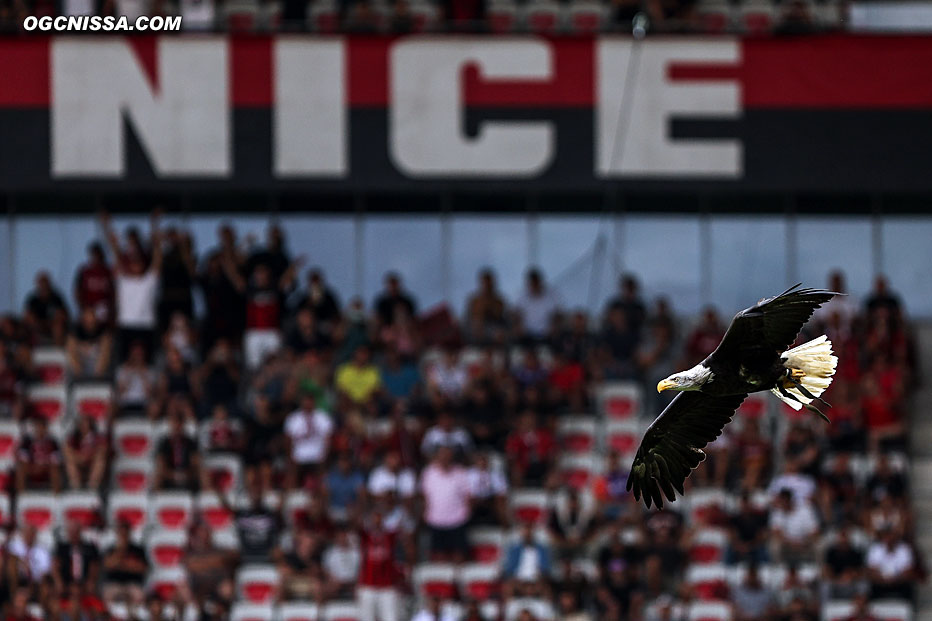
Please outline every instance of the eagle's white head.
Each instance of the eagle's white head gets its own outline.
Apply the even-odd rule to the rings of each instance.
[[[698,390],[713,377],[710,369],[700,363],[690,369],[671,375],[657,384],[657,389],[658,393],[667,390],[685,391]]]

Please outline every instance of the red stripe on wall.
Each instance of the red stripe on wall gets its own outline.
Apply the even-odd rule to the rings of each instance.
[[[230,97],[234,107],[247,107],[266,108],[271,106],[273,101],[273,72],[272,49],[273,39],[266,36],[239,36],[229,39],[230,77]]]
[[[755,38],[742,41],[743,60],[741,73],[744,105],[748,107],[787,108],[932,108],[932,39],[925,37],[863,37],[839,35],[809,38]]]
[[[49,58],[50,39],[46,37],[13,37],[0,39],[0,64],[2,76],[0,80],[0,107],[16,107],[21,108],[48,107],[50,99]]]

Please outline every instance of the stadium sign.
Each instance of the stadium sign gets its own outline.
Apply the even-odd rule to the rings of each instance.
[[[932,39],[840,36],[782,39],[687,38],[562,38],[423,35],[397,38],[280,36],[96,37],[23,37],[0,39],[0,63],[5,67],[0,92],[0,186],[7,191],[44,191],[52,189],[281,189],[390,191],[440,187],[538,187],[542,189],[595,189],[609,185],[642,189],[833,190],[932,189],[923,146],[932,136]]]

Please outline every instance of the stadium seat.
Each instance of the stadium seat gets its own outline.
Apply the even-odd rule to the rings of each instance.
[[[635,452],[639,444],[641,435],[641,426],[637,421],[633,420],[611,420],[606,423],[605,428],[605,437],[608,448],[624,455],[631,454]]]
[[[516,489],[511,492],[509,496],[509,501],[512,516],[518,521],[524,523],[540,523],[547,519],[549,504],[549,496],[546,491],[539,489]]]
[[[96,528],[103,524],[103,516],[100,495],[94,491],[70,491],[60,495],[58,500],[61,523],[75,522],[86,528]]]
[[[490,563],[499,563],[503,561],[503,554],[506,536],[503,529],[494,527],[475,527],[469,530],[468,535],[472,558],[476,562],[485,564]]]
[[[309,25],[312,30],[319,33],[327,34],[336,32],[339,27],[339,12],[338,8],[333,0],[317,0],[310,3],[308,14]]]
[[[767,0],[748,0],[739,7],[741,25],[744,31],[750,35],[761,35],[770,33],[773,28],[775,18],[773,5]]]
[[[912,621],[914,614],[913,606],[909,601],[896,599],[886,599],[884,600],[877,600],[872,602],[869,609],[871,614],[881,621]]]
[[[351,601],[336,601],[324,605],[321,612],[320,621],[359,621],[359,615],[356,603]]]
[[[33,384],[28,388],[27,398],[31,415],[41,416],[51,423],[59,422],[65,415],[67,399],[66,388],[62,385]]]
[[[34,372],[42,384],[49,385],[57,385],[66,382],[67,378],[67,356],[64,349],[56,347],[36,347],[32,353],[32,361]]]
[[[0,422],[0,459],[5,460],[11,460],[15,458],[15,453],[21,434],[19,423],[9,420],[4,420]]]
[[[146,586],[147,591],[157,595],[163,599],[169,601],[173,600],[178,590],[187,580],[187,572],[180,566],[165,568],[154,568],[149,574]]]
[[[219,486],[221,490],[226,493],[234,492],[240,489],[241,485],[242,462],[240,457],[235,454],[212,454],[206,456],[203,460],[203,466],[206,470],[213,483]]]
[[[17,524],[21,526],[27,524],[34,526],[40,532],[50,533],[59,523],[59,509],[58,500],[55,494],[44,492],[24,492],[17,497],[15,513]]]
[[[687,516],[690,521],[704,520],[708,521],[721,511],[727,514],[733,512],[736,505],[735,498],[725,490],[713,488],[698,488],[689,490],[683,500],[688,508]]]
[[[633,382],[609,382],[603,384],[597,389],[597,393],[600,413],[607,418],[618,419],[635,418],[641,413],[643,399],[642,391],[639,385]]]
[[[601,3],[588,0],[581,0],[576,2],[571,3],[569,7],[567,21],[572,32],[582,34],[595,33],[600,31],[606,19],[606,12],[605,8]]]
[[[185,553],[188,538],[186,532],[174,530],[170,531],[162,530],[156,530],[146,535],[146,552],[152,567],[168,568],[180,565]]]
[[[725,530],[717,528],[704,528],[695,533],[692,539],[692,544],[689,551],[690,562],[695,564],[718,563],[723,562],[728,543],[728,535]]]
[[[240,567],[236,574],[236,588],[238,596],[242,599],[251,603],[260,604],[270,603],[276,598],[280,582],[280,576],[278,570],[274,565],[256,564],[248,564]]]
[[[223,17],[228,29],[232,31],[246,31],[254,29],[258,21],[259,9],[258,3],[253,0],[232,0],[222,5]]]
[[[230,614],[230,621],[273,621],[276,617],[274,608],[270,605],[266,604],[258,604],[239,602],[233,605]]]
[[[151,460],[144,458],[127,458],[123,457],[116,460],[113,466],[113,483],[116,490],[128,493],[140,493],[147,492],[151,487],[153,482],[154,466]]]
[[[821,621],[842,621],[850,617],[854,610],[854,603],[848,600],[834,600],[823,603],[821,610]]]
[[[584,488],[590,485],[596,476],[597,476],[603,471],[603,463],[601,457],[597,455],[562,455],[558,461],[558,470],[565,484],[576,489]]]
[[[699,24],[703,32],[714,34],[718,34],[726,32],[732,27],[732,5],[726,0],[704,0],[697,5],[696,12]]]
[[[278,621],[317,621],[321,612],[316,604],[305,602],[285,602],[280,605],[278,609]]]
[[[432,30],[436,27],[439,17],[439,12],[436,6],[428,1],[416,1],[411,3],[410,8],[413,23],[411,28],[415,32],[424,32]]]
[[[147,525],[148,511],[148,498],[146,494],[134,493],[124,493],[116,492],[109,495],[107,506],[107,522],[109,526],[113,527],[120,523],[127,523],[131,525],[134,535],[139,535]]]
[[[565,452],[578,453],[588,453],[596,448],[598,429],[598,423],[594,416],[566,416],[559,419],[557,423],[557,436],[561,450]]]
[[[412,581],[415,592],[418,596],[425,598],[433,597],[445,600],[454,598],[457,593],[456,567],[452,564],[444,563],[422,563],[414,567],[412,574]]]
[[[692,564],[687,569],[685,579],[692,589],[697,599],[704,601],[713,601],[727,599],[729,590],[728,573],[727,568],[721,564]]]
[[[498,597],[499,590],[501,583],[501,570],[498,563],[468,563],[460,566],[457,575],[460,593],[464,598],[479,601],[487,601]]]
[[[214,532],[227,530],[233,528],[233,516],[230,510],[226,508],[217,496],[216,492],[209,491],[207,492],[200,492],[195,499],[195,509],[200,518],[206,522],[210,529]]]
[[[509,600],[505,606],[504,617],[505,621],[515,621],[524,610],[529,610],[535,619],[541,621],[552,621],[557,618],[553,606],[546,599],[526,598],[514,598]]]
[[[534,0],[525,7],[524,16],[528,29],[533,32],[550,34],[558,31],[561,27],[561,8],[558,2],[547,0]]]
[[[153,494],[150,499],[150,513],[149,520],[152,525],[168,530],[185,530],[193,520],[193,500],[190,492],[174,491],[167,491]]]
[[[505,33],[515,31],[518,21],[518,11],[517,7],[514,3],[507,0],[496,0],[489,5],[487,12],[487,19],[490,30],[495,33]]]
[[[110,413],[113,396],[113,387],[108,383],[81,383],[74,386],[71,391],[71,401],[74,414],[80,416],[88,416],[97,421],[105,421]]]
[[[686,617],[687,621],[730,621],[733,617],[733,611],[730,603],[720,602],[692,602],[687,609]]]
[[[113,422],[113,449],[119,455],[125,457],[146,457],[152,454],[155,448],[155,436],[153,426],[150,422],[144,419],[125,419]]]

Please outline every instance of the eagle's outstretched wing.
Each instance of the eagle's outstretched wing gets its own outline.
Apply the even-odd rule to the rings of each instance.
[[[755,305],[736,314],[720,344],[712,355],[738,355],[751,349],[764,349],[781,354],[792,346],[798,334],[817,308],[838,294],[831,291],[807,288],[799,289],[800,283],[778,295],[762,300]]]
[[[717,438],[747,395],[710,396],[698,391],[689,391],[678,394],[648,428],[637,452],[627,482],[627,488],[639,500],[642,496],[648,508],[653,503],[662,508],[664,495],[671,501],[675,500],[675,491],[684,494],[683,485],[691,470],[696,468],[706,456],[701,449]]]

